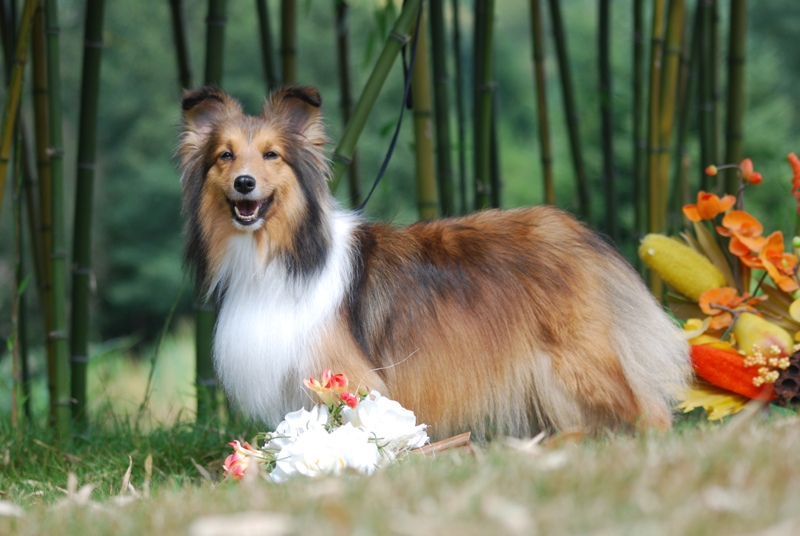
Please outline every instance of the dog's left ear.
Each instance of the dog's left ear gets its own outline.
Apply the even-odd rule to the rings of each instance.
[[[183,135],[181,141],[180,152],[185,162],[193,154],[204,146],[213,130],[217,124],[229,118],[241,116],[242,112],[241,105],[233,98],[215,86],[208,86],[185,92],[181,103],[183,122]]]
[[[271,93],[269,101],[265,106],[264,114],[270,113],[286,119],[291,129],[298,131],[314,145],[323,145],[327,142],[327,138],[322,121],[321,107],[322,101],[317,88],[306,86],[290,86]]]

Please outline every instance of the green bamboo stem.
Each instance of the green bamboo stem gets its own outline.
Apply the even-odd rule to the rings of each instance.
[[[266,83],[268,91],[275,89],[279,84],[275,70],[275,65],[273,53],[271,24],[268,5],[266,0],[256,0],[259,22],[259,29],[262,63]]]
[[[347,167],[351,164],[356,145],[371,110],[394,62],[402,46],[409,41],[421,0],[406,0],[400,14],[391,31],[358,101],[352,115],[332,156],[333,163],[332,176],[330,183],[331,192],[335,192]]]
[[[201,291],[196,288],[195,320],[197,413],[196,418],[198,422],[207,423],[215,419],[218,409],[218,386],[213,361],[213,332],[216,319],[213,304],[205,302],[201,297]],[[207,21],[206,57],[204,80],[205,85],[222,86],[224,50],[224,33],[226,22],[226,0],[210,0]]]
[[[25,391],[22,371],[23,367],[23,339],[20,327],[21,320],[24,316],[24,308],[22,304],[24,274],[22,263],[23,258],[22,209],[22,178],[20,173],[19,164],[21,156],[19,135],[18,140],[15,161],[13,166],[15,178],[13,185],[13,216],[14,266],[13,289],[11,309],[11,352],[12,368],[11,377],[12,381],[11,418],[12,429],[21,437],[25,421],[24,412],[24,403]]]
[[[714,18],[715,20],[716,4],[715,0],[699,0],[699,4],[702,10],[702,32],[703,38],[700,68],[700,81],[701,97],[700,101],[701,149],[700,173],[707,166],[711,164],[719,164],[718,142],[716,121],[717,117],[715,94],[717,63],[717,50]],[[711,190],[716,188],[718,179],[706,176],[706,189]]]
[[[281,44],[280,55],[281,53],[282,80],[283,84],[292,84],[297,82],[297,31],[296,0],[281,0]]]
[[[457,141],[458,179],[458,186],[460,202],[460,210],[462,214],[468,211],[469,203],[467,192],[466,163],[467,144],[466,137],[466,118],[464,92],[464,77],[461,53],[461,40],[459,0],[452,0],[451,5],[452,10],[453,30],[452,43],[455,68],[456,126]]]
[[[661,103],[660,89],[661,71],[664,43],[664,0],[654,0],[651,34],[651,52],[649,90],[650,98],[648,108],[648,157],[647,161],[648,209],[648,232],[661,232],[660,221],[660,208],[662,201],[659,197],[659,190],[660,138],[659,115]],[[650,290],[657,298],[661,297],[663,285],[661,279],[651,270],[650,275]]]
[[[532,55],[533,59],[539,131],[540,155],[544,196],[543,200],[545,204],[556,205],[556,198],[552,164],[552,154],[547,103],[546,87],[547,83],[544,65],[544,34],[541,11],[541,0],[531,0],[529,4],[530,8],[530,20],[532,39]]]
[[[747,0],[731,0],[731,6],[728,53],[728,78],[727,87],[728,93],[726,119],[726,144],[725,163],[739,163],[743,158],[743,132],[745,97],[745,59],[747,20]],[[725,170],[725,193],[737,194],[740,181],[740,177],[736,170]]]
[[[567,125],[573,170],[575,175],[575,183],[579,214],[587,221],[591,216],[590,197],[590,190],[587,184],[579,125],[579,115],[576,107],[566,38],[559,0],[550,0],[549,3],[553,36],[560,76],[562,98]],[[642,2],[635,2],[636,6]]]
[[[493,100],[490,139],[490,166],[491,206],[498,209],[502,204],[502,183],[500,159],[500,146],[498,138],[498,124],[497,103],[496,104],[497,97],[495,93]]]
[[[667,12],[667,20],[665,48],[662,61],[661,95],[659,125],[659,144],[660,158],[658,182],[659,186],[659,195],[662,200],[659,217],[660,226],[662,230],[666,228],[669,196],[669,171],[671,159],[673,128],[675,122],[678,85],[685,19],[685,0],[670,0]]]
[[[86,7],[84,51],[81,91],[75,208],[73,236],[72,290],[71,328],[70,332],[71,368],[71,389],[73,401],[73,420],[82,427],[86,425],[87,389],[87,370],[89,358],[90,302],[90,280],[92,269],[91,231],[92,225],[94,178],[96,165],[97,115],[99,96],[100,68],[103,43],[103,17],[105,0],[88,0]]]
[[[613,139],[611,70],[610,47],[611,28],[610,23],[610,0],[599,0],[599,20],[598,43],[600,111],[601,119],[601,145],[603,157],[603,176],[605,213],[604,222],[604,231],[612,240],[617,241],[617,217]]]
[[[674,188],[670,197],[672,210],[676,215],[680,213],[682,206],[691,202],[689,179],[691,157],[689,151],[688,137],[689,125],[692,119],[692,111],[694,110],[697,84],[697,52],[701,38],[700,11],[697,7],[693,16],[692,29],[687,35],[681,56],[681,66],[679,78],[680,88],[678,95],[678,110],[676,140],[673,162],[675,170]],[[682,227],[681,223],[677,223],[675,227]]]
[[[493,52],[494,0],[476,0],[475,5],[475,83],[475,89],[474,148],[476,196],[476,208],[482,209],[492,206],[491,180],[491,138],[492,104],[494,90],[493,69]]]
[[[446,51],[446,36],[444,12],[444,0],[430,0],[429,4],[430,16],[430,29],[433,76],[436,143],[436,174],[438,183],[441,215],[450,216],[456,214],[453,173],[451,158],[450,123],[448,88],[449,81],[447,72]]]
[[[40,304],[42,309],[43,332],[49,335],[53,330],[52,295],[52,220],[51,207],[52,201],[49,122],[47,72],[45,13],[43,3],[40,2],[34,17],[32,46],[34,123],[36,143],[36,165],[38,181],[39,226],[35,234],[39,236],[39,247],[41,262],[41,273],[37,280]],[[47,372],[47,385],[49,397],[49,414],[54,423],[56,411],[56,359],[53,341],[50,336],[45,337]],[[33,192],[29,192],[29,197],[33,197]]]
[[[206,20],[207,28],[207,43],[204,84],[209,85],[216,85],[221,86],[223,74],[223,70],[225,27],[227,22],[226,13],[226,0],[209,0],[208,9],[208,16]]]
[[[419,219],[424,220],[431,220],[437,217],[438,208],[436,171],[434,158],[431,83],[427,33],[427,17],[424,9],[420,15],[420,21],[417,39],[416,56],[412,71],[412,81],[414,126],[417,204]]]
[[[0,39],[2,42],[2,47],[4,66],[5,84],[8,85],[10,79],[10,75],[14,61],[14,49],[16,33],[15,18],[10,12],[11,10],[6,8],[4,1],[0,3]]]
[[[30,44],[32,23],[38,0],[26,0],[23,10],[18,33],[14,56],[14,63],[12,68],[3,111],[2,128],[0,135],[0,211],[1,211],[11,153],[17,122],[25,68]]]
[[[644,123],[644,91],[645,53],[644,2],[636,0],[633,4],[633,62],[632,85],[632,139],[633,145],[632,188],[634,201],[635,221],[635,231],[640,237],[647,233],[647,202],[645,178],[646,151],[646,143]],[[641,267],[641,262],[637,257],[637,266]]]
[[[348,22],[349,6],[345,0],[337,0],[335,7],[337,52],[342,114],[344,124],[348,123],[352,115],[352,98],[350,67],[349,27]],[[348,169],[349,202],[355,208],[361,204],[361,187],[360,168],[358,164],[358,154],[354,152],[351,164]]]
[[[51,195],[52,247],[51,251],[52,317],[52,330],[48,335],[53,341],[56,371],[55,385],[56,395],[56,404],[55,425],[59,440],[66,443],[71,439],[71,414],[69,350],[67,342],[67,259],[65,233],[63,166],[62,120],[60,74],[60,47],[56,0],[46,0],[45,5],[48,96],[50,147]]]
[[[192,79],[191,62],[189,56],[189,50],[185,26],[185,20],[183,11],[182,0],[170,0],[171,16],[174,43],[175,47],[179,74],[179,84],[182,89],[187,89],[192,87]]]

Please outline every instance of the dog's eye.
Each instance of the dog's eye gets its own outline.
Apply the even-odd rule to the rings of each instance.
[[[228,151],[225,151],[220,154],[219,158],[222,160],[233,160],[234,156],[232,152]]]
[[[278,158],[280,156],[274,151],[267,151],[263,156],[265,160],[270,160]]]

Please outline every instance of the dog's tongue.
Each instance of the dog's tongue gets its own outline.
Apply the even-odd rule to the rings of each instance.
[[[256,211],[259,205],[257,201],[248,200],[236,201],[236,206],[237,210],[241,216],[246,217],[252,216]]]

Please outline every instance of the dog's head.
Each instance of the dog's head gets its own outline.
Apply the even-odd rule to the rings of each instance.
[[[322,214],[327,208],[327,187],[328,165],[323,149],[327,141],[320,112],[321,99],[316,89],[308,87],[288,87],[271,93],[258,116],[247,115],[238,101],[214,86],[185,92],[182,103],[183,129],[179,150],[185,213],[188,219],[189,243],[187,258],[203,280],[207,277],[206,268],[212,271],[225,251],[217,245],[226,243],[231,235],[257,232],[261,244],[273,254],[295,255],[303,246],[301,235],[319,226]]]

